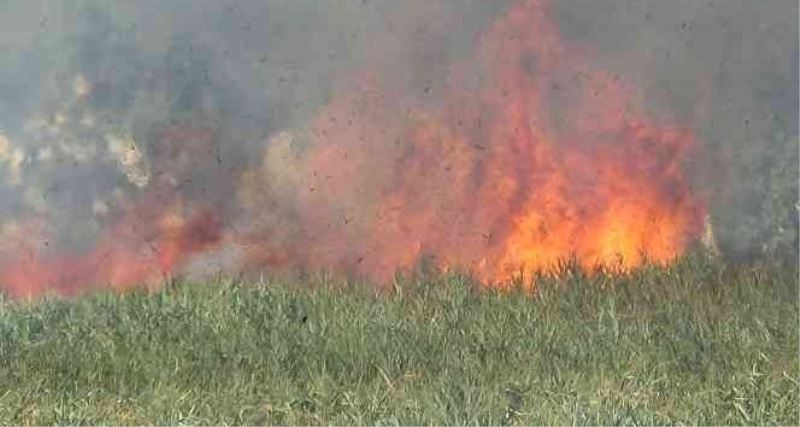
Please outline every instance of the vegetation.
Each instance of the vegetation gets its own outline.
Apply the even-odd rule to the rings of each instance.
[[[536,292],[478,290],[462,275],[399,280],[391,291],[374,293],[373,288],[319,278],[271,281],[249,284],[232,281],[202,284],[174,283],[157,292],[100,293],[72,299],[0,302],[0,424],[484,424],[798,424],[800,373],[798,367],[798,273],[796,265],[765,264],[734,267],[703,255],[693,255],[666,269],[654,267],[623,276],[585,275],[567,265],[559,278],[541,278]]]

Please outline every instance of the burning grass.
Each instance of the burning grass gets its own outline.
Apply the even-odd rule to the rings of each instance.
[[[514,2],[476,37],[474,51],[452,62],[434,83],[441,91],[435,96],[423,95],[408,78],[414,70],[368,63],[336,79],[328,99],[308,117],[286,128],[277,125],[262,137],[260,162],[223,165],[224,154],[245,144],[241,135],[199,113],[152,128],[150,137],[137,141],[125,132],[106,135],[108,155],[130,181],[127,194],[113,210],[96,199],[98,211],[109,217],[97,222],[96,239],[83,235],[83,246],[62,245],[53,225],[67,221],[40,202],[41,217],[26,218],[0,241],[0,289],[20,297],[51,293],[73,294],[88,290],[87,284],[102,283],[121,290],[145,282],[156,282],[217,251],[240,252],[227,271],[319,270],[387,285],[395,274],[411,269],[425,259],[435,259],[439,272],[467,271],[485,286],[504,286],[518,271],[527,276],[543,272],[565,257],[573,256],[585,271],[616,266],[628,271],[645,264],[645,256],[662,266],[670,263],[700,240],[709,209],[694,177],[692,162],[705,156],[693,122],[649,109],[644,90],[636,82],[605,68],[591,48],[563,36],[550,1],[522,0]],[[76,103],[93,90],[87,85],[74,85]],[[56,114],[55,130],[68,120]],[[14,162],[7,142],[5,160]],[[75,157],[88,159],[79,149]]]
[[[451,275],[397,281],[394,294],[375,296],[373,288],[319,278],[246,284],[233,281],[202,284],[174,283],[152,294],[144,290],[88,295],[80,299],[6,300],[0,311],[0,419],[3,424],[268,424],[736,424],[798,424],[798,268],[778,265],[733,266],[701,255],[690,255],[669,267],[644,268],[627,275],[584,275],[576,268],[557,278],[542,279],[535,293],[475,288],[467,278]]]

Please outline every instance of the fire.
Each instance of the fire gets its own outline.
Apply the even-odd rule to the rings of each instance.
[[[63,253],[49,249],[51,239],[42,221],[33,221],[7,233],[0,259],[0,283],[11,296],[36,296],[50,292],[70,295],[93,288],[108,287],[120,290],[138,285],[157,286],[196,254],[216,246],[222,238],[221,218],[215,211],[205,208],[186,206],[180,193],[164,178],[150,183],[140,195],[126,205],[117,219],[111,223],[91,249],[83,253]],[[191,143],[191,139],[182,138],[178,144]],[[167,137],[172,129],[167,129]]]
[[[33,295],[48,291],[71,293],[90,285],[122,288],[141,283],[157,283],[197,255],[232,243],[245,256],[239,267],[244,270],[271,268],[321,270],[387,283],[396,274],[424,263],[438,269],[470,272],[487,285],[502,286],[520,274],[528,281],[536,273],[547,272],[566,259],[574,259],[586,270],[627,271],[649,261],[666,264],[682,254],[702,233],[704,206],[693,192],[684,165],[697,146],[691,129],[653,115],[642,104],[640,91],[621,77],[597,67],[590,50],[563,40],[544,1],[524,0],[509,9],[480,38],[474,57],[453,64],[434,101],[417,94],[390,76],[398,70],[368,70],[352,76],[306,126],[277,134],[266,143],[261,166],[242,173],[234,229],[223,231],[222,212],[230,208],[210,201],[214,195],[179,191],[180,182],[200,179],[212,185],[226,175],[215,171],[215,134],[202,126],[175,126],[163,132],[161,144],[146,166],[143,154],[120,151],[123,166],[139,165],[142,170],[131,174],[141,186],[140,196],[121,211],[90,252],[66,256],[31,247],[0,257],[0,284],[13,295]],[[30,232],[22,241],[32,241]]]
[[[109,286],[119,290],[133,286],[146,284],[157,286],[192,255],[213,245],[219,240],[219,221],[213,213],[201,212],[186,220],[172,212],[160,214],[161,220],[149,227],[131,213],[112,228],[90,252],[77,255],[50,255],[33,247],[24,248],[21,255],[3,268],[0,278],[7,292],[14,296],[34,296],[49,292],[54,292],[69,295],[95,287]]]
[[[477,90],[465,91],[471,70],[467,65],[454,67],[444,101],[438,107],[425,107],[373,73],[365,73],[327,105],[309,127],[268,143],[263,170],[247,177],[243,199],[256,210],[268,210],[249,243],[251,265],[294,265],[363,276],[383,283],[394,275],[430,258],[440,268],[470,271],[487,284],[505,284],[517,274],[529,275],[549,270],[561,261],[574,257],[588,272],[600,268],[617,271],[635,268],[647,260],[664,264],[679,256],[700,233],[704,208],[693,194],[682,165],[696,145],[691,131],[648,115],[637,102],[637,90],[617,76],[593,67],[589,51],[564,42],[549,18],[547,4],[535,0],[520,2],[483,35],[477,57],[482,81]],[[285,220],[269,204],[282,206],[293,220]],[[272,232],[282,229],[279,239]]]

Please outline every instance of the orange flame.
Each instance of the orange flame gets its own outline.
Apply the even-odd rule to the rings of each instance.
[[[481,37],[479,84],[469,91],[469,67],[454,69],[445,99],[439,107],[425,109],[399,89],[368,74],[324,108],[305,135],[307,146],[296,155],[277,140],[267,147],[264,169],[249,186],[268,186],[272,181],[293,189],[291,197],[275,196],[287,190],[244,191],[245,204],[269,210],[268,218],[257,230],[249,247],[253,265],[297,265],[361,275],[376,281],[387,281],[398,271],[411,268],[425,257],[432,257],[440,268],[469,270],[486,283],[504,283],[520,272],[527,275],[548,270],[560,261],[574,256],[588,272],[596,268],[631,269],[650,259],[664,264],[679,256],[700,232],[704,206],[693,195],[682,166],[695,144],[692,132],[649,116],[636,103],[636,89],[612,74],[591,67],[586,50],[565,43],[549,19],[546,4],[535,0],[519,2]],[[262,236],[275,232],[278,215],[271,207],[277,199],[289,208],[293,230],[266,244]]]
[[[433,101],[409,94],[408,88],[398,87],[383,73],[364,73],[325,106],[307,128],[278,135],[266,145],[263,166],[245,173],[239,192],[243,225],[234,236],[246,255],[244,268],[297,267],[361,276],[384,284],[398,271],[409,270],[427,259],[440,269],[470,271],[487,285],[503,285],[519,273],[526,276],[550,270],[560,261],[574,257],[587,272],[599,267],[620,271],[640,266],[648,259],[665,265],[678,256],[702,233],[703,204],[693,193],[683,167],[696,146],[691,130],[649,114],[638,102],[638,89],[615,75],[594,67],[590,51],[563,41],[544,1],[526,0],[513,7],[483,34],[475,59],[453,67],[440,98]],[[0,262],[0,286],[13,295],[37,295],[50,290],[70,294],[94,285],[122,288],[141,283],[154,283],[188,262],[193,255],[220,246],[223,234],[220,209],[182,209],[179,191],[156,179],[88,253],[64,257],[30,247]],[[163,138],[197,145],[195,155],[163,146],[162,163],[152,166],[155,172],[189,176],[214,139],[207,129],[177,128],[166,131]]]
[[[43,255],[33,248],[28,248],[1,271],[0,279],[6,291],[12,296],[33,297],[49,292],[71,295],[96,287],[109,286],[118,290],[141,284],[156,285],[165,279],[177,267],[181,265],[193,254],[208,248],[219,240],[219,221],[214,213],[202,212],[186,221],[171,214],[165,215],[161,221],[148,229],[136,229],[142,223],[139,217],[128,216],[122,220],[89,252],[81,255]]]
[[[95,246],[85,253],[73,254],[52,253],[47,246],[49,239],[42,224],[34,223],[20,228],[11,236],[5,236],[14,240],[4,242],[5,253],[14,243],[19,243],[14,254],[0,254],[0,284],[6,292],[15,297],[33,297],[50,292],[71,295],[93,288],[110,287],[119,290],[138,285],[156,286],[195,254],[213,247],[221,241],[221,218],[215,211],[207,209],[185,209],[175,188],[163,182],[156,181],[147,187],[146,191],[125,208],[122,214],[101,236]],[[173,137],[169,128],[164,137]]]

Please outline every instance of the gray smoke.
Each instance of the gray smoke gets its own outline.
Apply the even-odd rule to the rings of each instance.
[[[471,57],[480,34],[512,1],[275,0],[262,2],[201,0],[116,2],[0,1],[0,165],[0,235],[12,233],[15,225],[26,218],[41,218],[58,238],[53,247],[86,248],[117,212],[151,180],[171,174],[181,179],[180,190],[188,200],[202,200],[224,208],[229,225],[236,222],[235,190],[243,171],[257,165],[270,134],[307,123],[339,84],[367,67],[413,91],[432,93],[427,102],[434,102],[451,63]],[[733,257],[797,253],[798,229],[798,4],[791,0],[667,1],[601,1],[554,1],[554,16],[567,40],[592,48],[599,64],[639,84],[649,108],[696,128],[702,146],[692,164],[696,187],[709,201],[716,237],[722,251]],[[165,164],[159,133],[177,123],[198,123],[213,130],[215,141],[210,153],[173,154]]]
[[[718,245],[725,253],[736,258],[781,254],[796,259],[798,240],[798,52],[798,3],[792,0],[761,2],[739,1],[618,1],[605,2],[557,1],[562,31],[571,38],[589,44],[600,51],[607,66],[637,81],[646,89],[646,98],[653,109],[692,124],[700,136],[704,151],[695,164],[697,186],[709,201]]]

